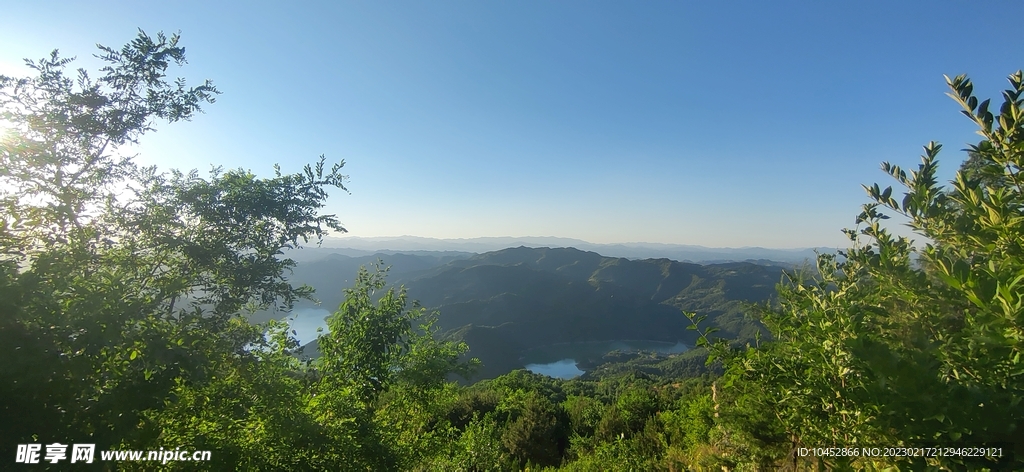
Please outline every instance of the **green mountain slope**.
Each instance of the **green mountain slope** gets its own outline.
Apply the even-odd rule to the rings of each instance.
[[[360,266],[369,266],[382,260],[385,267],[390,267],[390,278],[397,280],[441,266],[469,255],[464,253],[435,252],[421,251],[416,254],[392,253],[378,253],[370,255],[351,256],[333,252],[323,252],[314,258],[300,260],[288,280],[295,285],[309,285],[316,289],[316,297],[321,301],[321,307],[333,312],[344,299],[344,289],[351,287]],[[281,318],[283,314],[264,310],[250,317],[253,322],[263,322],[273,318]],[[308,308],[312,304],[300,302],[296,308]],[[307,258],[314,252],[310,249],[303,249]],[[321,251],[331,251],[329,248]]]
[[[386,265],[392,265],[392,280],[407,287],[410,297],[431,310],[439,310],[438,326],[446,336],[468,342],[471,355],[483,360],[480,378],[490,378],[521,367],[525,351],[552,344],[625,340],[642,340],[692,343],[696,340],[681,309],[708,315],[708,321],[721,329],[721,336],[742,340],[752,338],[760,327],[744,315],[748,303],[769,300],[782,276],[784,267],[745,262],[703,265],[661,259],[633,260],[607,257],[573,248],[534,248],[520,247],[459,258],[397,254],[381,256]],[[342,297],[341,290],[349,284],[361,264],[376,262],[378,256],[357,257],[336,256],[298,265],[294,280],[314,286],[325,307],[334,308]]]
[[[708,320],[719,327],[723,336],[739,339],[750,339],[759,328],[757,324],[744,316],[747,303],[767,300],[773,294],[785,268],[751,263],[700,265],[662,259],[636,260],[604,257],[598,254],[569,248],[533,248],[519,247],[484,254],[452,262],[414,280],[407,281],[411,296],[440,311],[440,325],[470,345],[471,353],[484,362],[483,377],[490,377],[521,366],[517,359],[528,349],[559,343],[635,339],[692,343],[695,338],[680,310],[694,311],[708,315]]]

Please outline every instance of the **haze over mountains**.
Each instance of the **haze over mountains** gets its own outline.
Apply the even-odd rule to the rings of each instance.
[[[815,251],[834,252],[835,248],[807,248],[779,249],[756,247],[726,248],[714,248],[692,245],[635,242],[612,244],[598,244],[571,238],[547,237],[484,237],[460,239],[440,239],[411,236],[389,237],[367,237],[344,236],[325,238],[322,248],[302,249],[322,253],[332,252],[352,256],[370,255],[379,252],[444,251],[460,253],[482,253],[514,247],[568,247],[595,252],[608,257],[620,257],[632,259],[665,258],[682,262],[711,263],[746,261],[770,261],[796,265],[815,260]]]
[[[519,247],[477,254],[458,252],[381,253],[352,257],[338,252],[298,263],[291,281],[315,287],[323,308],[333,311],[344,298],[343,290],[351,286],[358,268],[381,259],[390,269],[389,282],[407,287],[410,298],[439,313],[438,325],[446,336],[467,341],[472,355],[483,360],[482,378],[493,377],[523,366],[523,358],[532,350],[560,344],[636,340],[693,344],[694,332],[686,329],[691,323],[681,314],[682,310],[708,315],[708,322],[720,328],[723,336],[735,339],[748,339],[760,328],[746,316],[748,303],[769,300],[786,267],[780,264],[733,262],[700,265],[662,258],[638,260],[608,256],[575,248]],[[468,242],[482,247],[486,242]],[[584,363],[595,359],[576,359]]]

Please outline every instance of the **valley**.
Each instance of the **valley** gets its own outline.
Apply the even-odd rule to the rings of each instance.
[[[519,247],[477,254],[432,252],[377,254],[354,257],[333,253],[302,262],[293,271],[292,282],[315,287],[321,306],[300,305],[292,326],[300,343],[306,345],[303,355],[316,357],[315,328],[327,326],[322,319],[343,300],[345,288],[351,284],[359,268],[382,261],[395,285],[407,288],[410,298],[437,314],[438,335],[446,339],[466,342],[470,349],[468,356],[479,358],[482,364],[475,380],[492,378],[528,365],[538,372],[551,372],[562,378],[581,374],[603,363],[602,359],[610,352],[659,352],[664,356],[678,353],[694,343],[696,337],[682,311],[697,312],[708,317],[709,326],[719,329],[721,336],[741,342],[752,339],[761,328],[747,316],[748,304],[768,301],[787,267],[753,262],[731,262],[701,265],[662,258],[638,260],[610,257],[573,248]]]

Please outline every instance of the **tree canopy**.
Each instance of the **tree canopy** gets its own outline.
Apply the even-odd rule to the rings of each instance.
[[[366,374],[346,354],[330,352],[314,365],[298,361],[295,343],[280,322],[258,327],[247,322],[244,314],[267,308],[289,310],[298,299],[312,299],[311,288],[291,286],[286,276],[295,263],[283,251],[320,239],[330,230],[345,231],[336,216],[320,214],[330,188],[345,189],[344,161],[328,167],[323,157],[299,173],[262,178],[249,171],[214,169],[208,174],[140,167],[120,152],[162,121],[190,120],[221,92],[209,81],[189,88],[184,78],[168,79],[169,67],[186,63],[178,35],[153,37],[141,32],[120,50],[100,45],[97,57],[105,63],[96,79],[81,68],[73,76],[67,71],[73,60],[53,52],[49,57],[25,63],[36,74],[29,78],[0,77],[0,119],[10,125],[0,143],[0,344],[1,439],[5,444],[90,439],[100,448],[190,447],[217,451],[222,463],[278,470],[288,464],[329,469],[341,464],[363,464],[370,469],[397,467],[373,429],[371,398],[359,394],[363,385],[403,365],[422,368],[429,380],[404,371],[403,378],[418,378],[418,384],[441,389],[446,374],[458,368],[459,347],[416,334],[422,311],[406,312],[404,295],[389,300],[379,319],[394,328],[380,340],[372,326],[362,331],[334,330],[357,348],[369,342],[386,354],[379,367]],[[383,276],[366,276],[352,289],[340,315],[358,320],[375,310],[367,295],[382,287]],[[352,371],[336,379],[335,364]],[[283,450],[281,444],[316,454]],[[262,436],[247,434],[255,428],[266,431]]]
[[[1019,468],[1020,460],[1024,362],[1020,362],[1024,327],[1024,216],[1024,122],[1022,73],[1011,74],[998,114],[989,110],[989,100],[980,101],[973,93],[973,83],[963,75],[947,79],[951,97],[963,107],[963,113],[976,124],[983,139],[967,149],[969,155],[948,189],[936,180],[940,144],[928,143],[917,169],[910,171],[886,162],[881,167],[904,191],[901,199],[891,187],[864,186],[870,199],[857,219],[858,229],[845,230],[853,245],[835,255],[819,255],[816,277],[794,275],[779,287],[779,304],[760,309],[773,341],[727,354],[720,343],[718,353],[729,358],[726,385],[734,412],[772,411],[775,415],[759,426],[733,415],[731,455],[755,461],[795,458],[798,448],[914,446],[960,447],[1001,446],[1003,457],[968,457],[957,455],[892,458],[818,457],[819,461],[832,467],[859,467],[896,463],[915,469],[929,466]],[[923,244],[892,235],[883,225],[887,211],[902,215]],[[759,429],[763,440],[751,440],[755,429]]]

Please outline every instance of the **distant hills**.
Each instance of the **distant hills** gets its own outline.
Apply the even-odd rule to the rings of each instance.
[[[315,287],[324,307],[333,310],[343,300],[342,289],[351,286],[358,267],[382,259],[391,269],[388,281],[407,286],[410,297],[440,312],[439,325],[450,338],[466,340],[473,355],[484,362],[481,378],[493,377],[522,366],[523,355],[531,349],[561,343],[625,340],[643,340],[692,343],[696,338],[681,310],[694,311],[708,315],[708,321],[721,329],[720,335],[738,339],[751,338],[760,327],[745,316],[746,303],[770,299],[786,267],[748,262],[734,262],[702,265],[665,259],[634,260],[571,248],[519,247],[471,255],[463,253],[378,254],[355,257],[337,254],[299,263],[291,280]]]
[[[552,237],[486,237],[462,239],[439,239],[410,236],[392,237],[366,237],[344,236],[325,238],[323,250],[346,249],[345,255],[354,256],[372,255],[379,252],[448,251],[459,253],[484,253],[511,247],[570,247],[585,251],[591,251],[607,256],[634,259],[665,258],[683,262],[712,263],[746,261],[777,262],[799,265],[815,259],[815,251],[834,252],[836,248],[823,248],[776,249],[756,247],[730,248],[710,248],[701,246],[636,242],[616,244],[598,244],[576,239]]]

